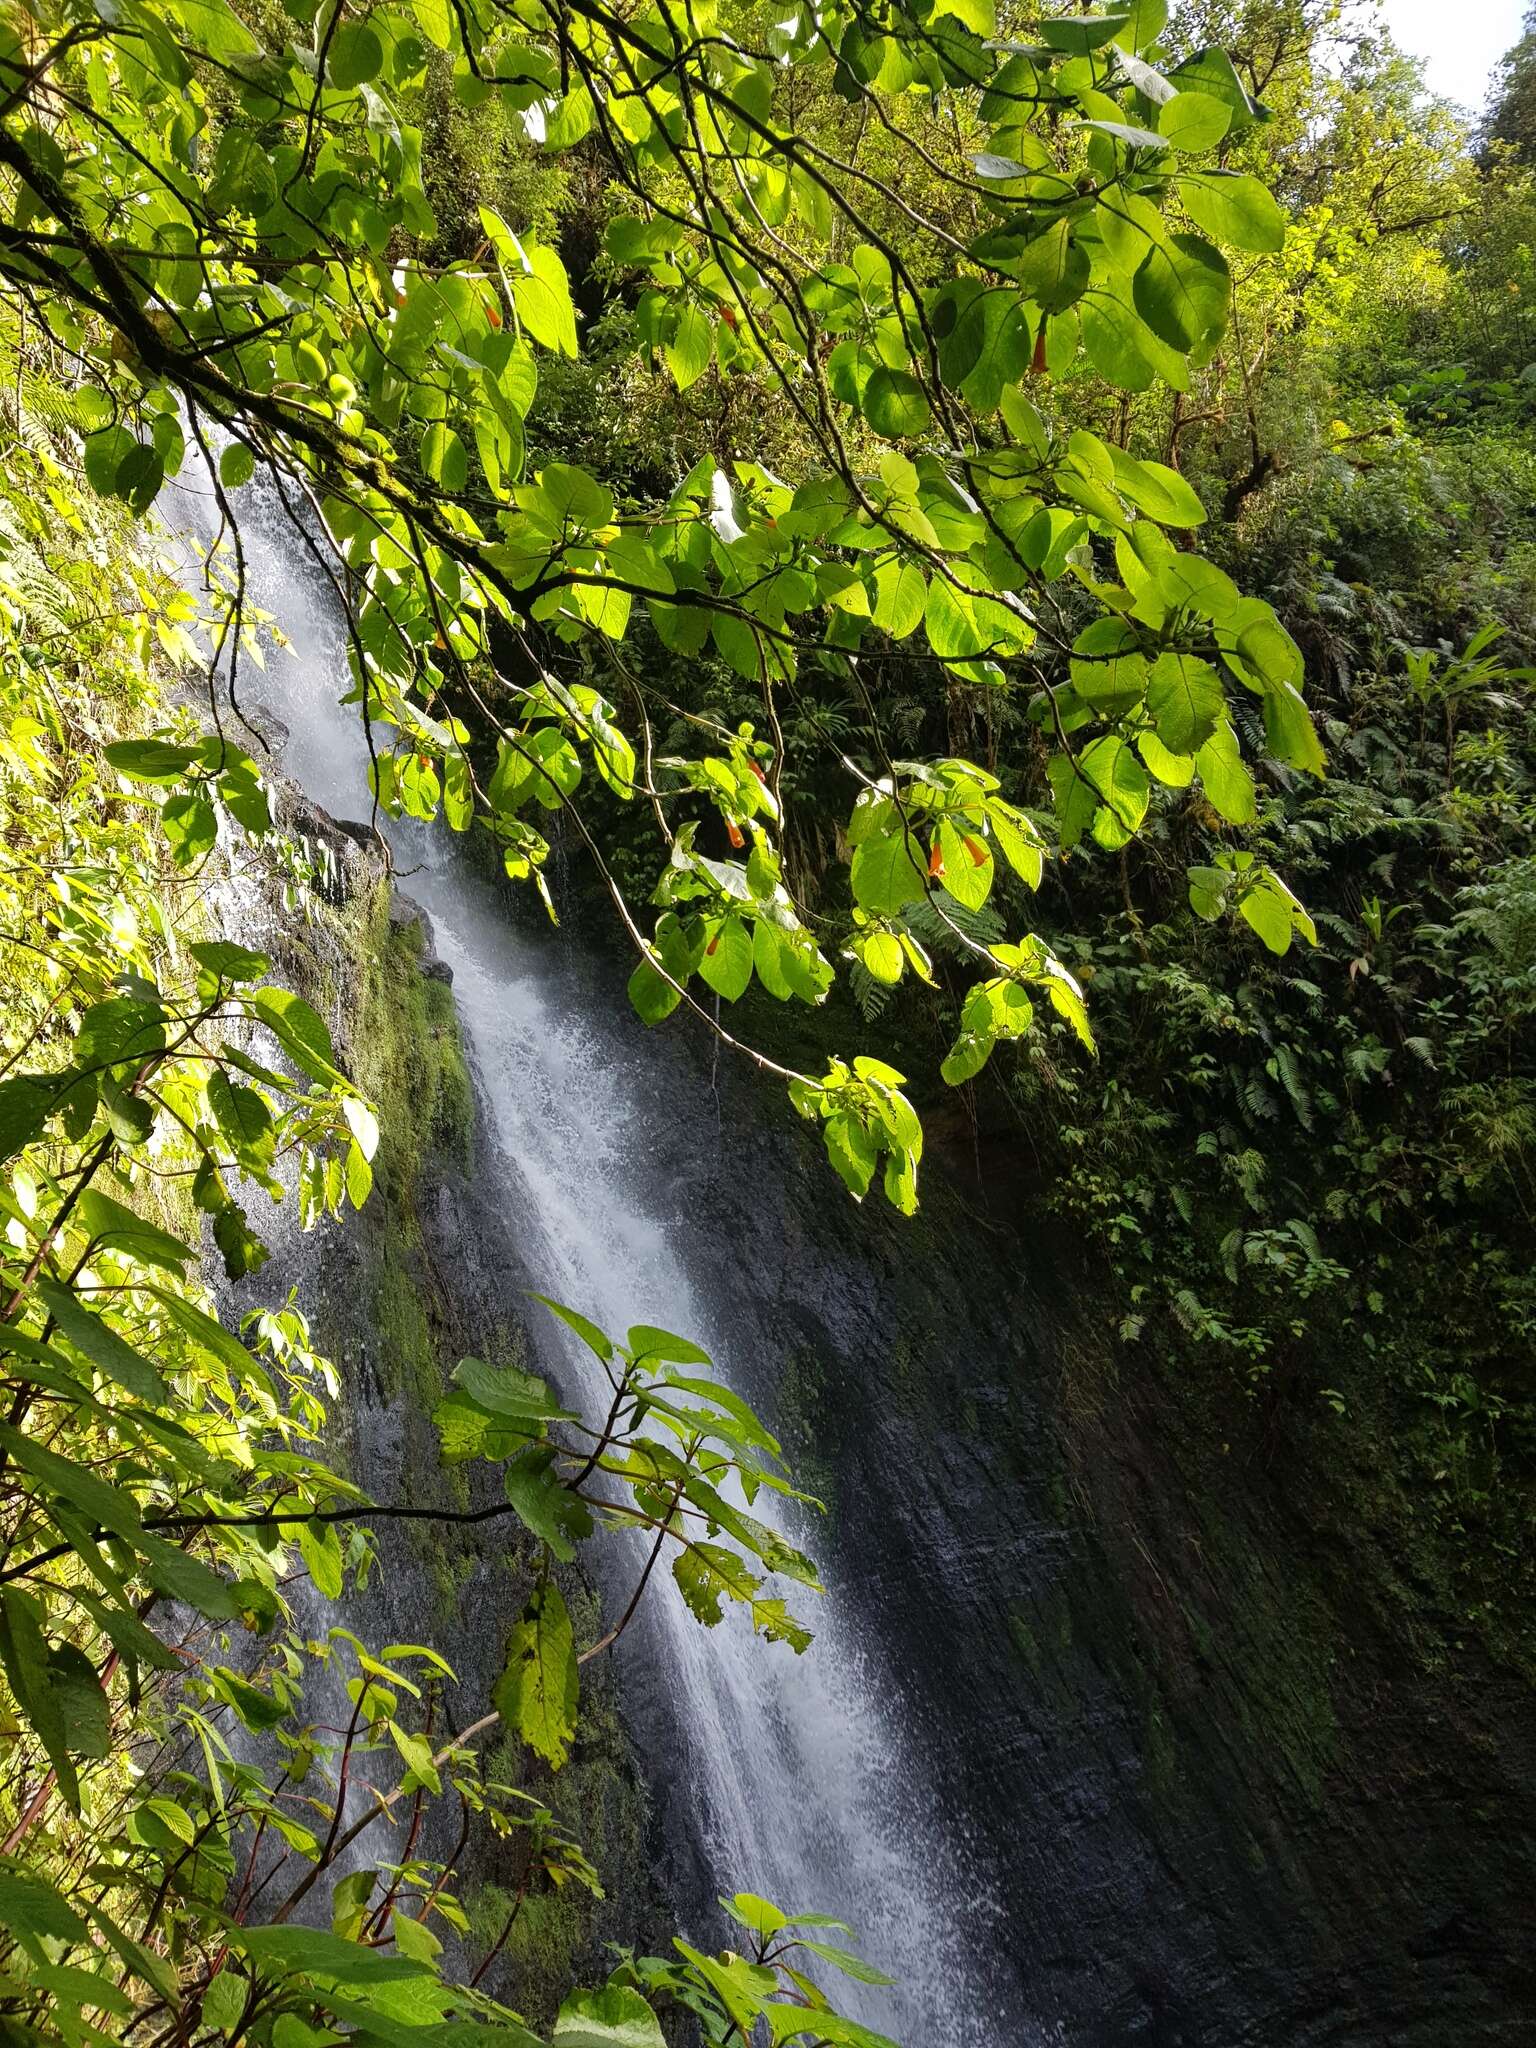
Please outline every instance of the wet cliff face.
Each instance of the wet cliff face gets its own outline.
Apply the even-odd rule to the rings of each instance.
[[[988,1897],[997,2006],[1085,2048],[1144,2042],[1203,2048],[1465,2044],[1527,2040],[1536,1997],[1536,1700],[1522,1676],[1496,1665],[1415,1552],[1410,1520],[1375,1464],[1317,1403],[1256,1405],[1116,1351],[1117,1308],[1072,1247],[1053,1242],[1023,1202],[966,1190],[934,1160],[916,1223],[847,1200],[776,1094],[697,1045],[650,1121],[655,1170],[671,1178],[676,1229],[758,1340],[737,1366],[830,1509],[820,1551],[865,1614],[867,1645],[923,1742],[942,1799],[969,1844],[958,1874]]]
[[[1325,1413],[1216,1403],[1190,1382],[1117,1357],[1101,1280],[992,1186],[989,1212],[932,1161],[917,1222],[851,1205],[780,1098],[679,1030],[659,1041],[615,1016],[620,978],[569,948],[558,970],[570,1008],[610,1005],[612,1052],[636,1090],[653,1203],[689,1271],[705,1273],[737,1383],[777,1421],[802,1481],[828,1503],[817,1549],[861,1619],[853,1648],[922,1760],[983,1996],[1003,2039],[1215,2047],[1519,2042],[1536,2002],[1530,1943],[1536,1883],[1536,1727],[1526,1686],[1490,1665],[1417,1565],[1376,1471],[1344,1462]],[[389,1131],[375,1204],[319,1262],[320,1334],[342,1361],[353,1468],[377,1496],[464,1504],[438,1466],[428,1415],[441,1360],[522,1352],[526,1250],[515,1209],[488,1204],[485,1140],[445,983],[423,968],[421,928],[402,905],[390,920],[376,871],[336,840],[352,899],[351,940],[310,970]],[[598,1694],[591,1738],[560,1791],[612,1882],[603,1914],[536,1924],[511,1963],[518,1996],[537,2013],[572,1967],[597,1966],[601,1939],[662,1939],[654,1862],[686,1921],[707,1915],[710,1884],[690,1822],[692,1791],[670,1741],[664,1674],[641,1651],[620,1660],[618,1694]],[[430,1639],[459,1667],[466,1717],[489,1690],[521,1588],[516,1546],[390,1536],[358,1625],[385,1638]],[[466,1865],[465,1898],[487,1920],[510,1875],[491,1855]],[[857,1916],[860,1872],[848,1871],[848,1896],[795,1901]],[[648,1834],[636,1753],[656,1806]]]

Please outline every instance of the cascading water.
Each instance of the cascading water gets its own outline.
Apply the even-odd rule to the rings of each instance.
[[[840,1912],[859,1928],[864,1952],[897,1979],[892,1990],[840,1983],[843,2009],[917,2048],[975,2048],[1045,2039],[997,1987],[998,1906],[979,1854],[941,1808],[878,1651],[862,1643],[858,1617],[834,1589],[809,1617],[818,1639],[803,1658],[755,1639],[741,1616],[707,1632],[689,1615],[669,1578],[658,1581],[620,1652],[645,1741],[647,1769],[671,1838],[686,1843],[699,1895],[678,1902],[703,1933],[709,1891],[751,1889],[790,1909]],[[568,945],[519,933],[496,891],[468,870],[445,834],[401,832],[395,853],[411,896],[429,911],[454,988],[500,1159],[496,1199],[510,1215],[524,1265],[548,1292],[616,1331],[645,1320],[685,1333],[710,1351],[723,1378],[755,1347],[754,1331],[712,1295],[709,1275],[679,1249],[675,1195],[648,1167],[644,1112],[663,1086],[673,1096],[681,1084],[653,1049],[584,998]],[[260,698],[294,736],[284,767],[312,800],[339,818],[357,814],[366,802],[364,737],[358,717],[338,702],[348,686],[342,620],[280,505],[254,485],[242,495],[241,526],[251,598],[277,620],[292,646],[261,678]],[[554,1327],[545,1341],[560,1382],[594,1404],[608,1393],[588,1353]],[[206,534],[208,505],[191,470],[184,480],[184,531]]]

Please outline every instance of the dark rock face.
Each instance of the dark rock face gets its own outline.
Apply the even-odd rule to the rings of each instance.
[[[1343,1470],[1323,1417],[1281,1406],[1212,1419],[1190,1389],[1116,1353],[1112,1314],[1074,1250],[1049,1240],[1024,1201],[983,1216],[931,1161],[916,1223],[849,1202],[780,1098],[685,1034],[612,1027],[646,1110],[647,1163],[677,1238],[743,1338],[731,1371],[780,1429],[800,1478],[831,1510],[819,1554],[859,1607],[867,1649],[967,1846],[962,1866],[992,1902],[991,1935],[978,1959],[1004,2015],[994,2048],[1023,2039],[1016,2016],[1081,2048],[1459,2048],[1536,2040],[1536,1711],[1524,1682],[1495,1666],[1402,1563],[1366,1472]],[[357,1471],[378,1496],[437,1497],[436,1447],[427,1418],[438,1360],[513,1354],[521,1342],[518,1223],[486,1210],[473,1105],[433,1124],[419,1071],[397,1061],[395,1119],[428,1116],[367,1213],[323,1254],[321,1333],[344,1362]],[[514,1561],[467,1544],[425,1551],[390,1537],[363,1629],[440,1645],[459,1668],[465,1702],[484,1700],[520,1593]],[[613,1911],[580,1939],[657,1940],[661,1931],[639,1831],[643,1803],[610,1701],[590,1801],[599,1852],[617,1860]],[[644,1759],[669,1820],[657,1847],[690,1916],[703,1906],[661,1753]],[[429,939],[412,907],[397,902],[384,943],[389,976],[433,987]],[[621,976],[574,964],[571,1002],[617,1006]],[[377,1021],[352,992],[335,1013],[364,1068]],[[652,1714],[637,1672],[625,1706],[642,1738]],[[402,1011],[416,1036],[438,1031],[441,1011]],[[368,861],[355,837],[332,834],[340,864]]]
[[[1053,1248],[1025,1209],[984,1218],[931,1168],[916,1224],[847,1200],[791,1117],[738,1068],[717,1073],[718,1109],[681,1060],[678,1089],[650,1133],[676,1188],[676,1218],[758,1339],[747,1384],[833,1505],[823,1560],[855,1593],[951,1810],[966,1817],[979,1881],[994,1883],[1001,1908],[992,1962],[1002,2003],[1092,2046],[1433,2048],[1536,2040],[1536,1702],[1522,1678],[1499,1669],[1403,1565],[1366,1473],[1342,1470],[1326,1412],[1234,1408],[1215,1431],[1190,1391],[1115,1356],[1114,1314],[1070,1248]]]

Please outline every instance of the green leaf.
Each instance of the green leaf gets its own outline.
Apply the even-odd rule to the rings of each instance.
[[[71,1754],[63,1702],[55,1687],[49,1646],[43,1629],[44,1611],[37,1600],[16,1588],[7,1587],[0,1597],[0,1662],[14,1700],[34,1730],[55,1771],[61,1791],[72,1810],[79,1812],[79,1785]]]
[[[75,1219],[92,1244],[119,1250],[144,1263],[177,1273],[195,1256],[190,1247],[94,1186],[87,1189],[76,1206]]]
[[[932,418],[927,399],[918,380],[908,372],[889,369],[882,365],[872,373],[862,392],[861,409],[872,430],[886,439],[895,440],[918,438],[927,430]]]
[[[455,1366],[453,1378],[475,1402],[492,1414],[515,1422],[540,1425],[551,1419],[569,1419],[569,1413],[556,1402],[544,1380],[511,1365],[495,1367],[470,1356]],[[542,1434],[541,1427],[532,1433]]]
[[[1207,515],[1199,496],[1185,478],[1172,467],[1152,461],[1132,459],[1115,447],[1111,447],[1116,487],[1137,506],[1162,525],[1189,528],[1204,525]]]
[[[513,298],[519,320],[533,340],[552,351],[574,357],[578,352],[574,307],[566,270],[556,251],[531,242],[523,252],[525,267],[511,272]]]
[[[118,772],[130,779],[162,783],[174,782],[186,774],[196,758],[196,749],[157,740],[134,740],[113,743],[104,750],[106,760]]]
[[[493,1703],[504,1722],[556,1770],[567,1761],[576,1725],[579,1680],[571,1624],[560,1589],[552,1580],[535,1589],[511,1634],[507,1663],[493,1691]]]
[[[1184,153],[1202,153],[1220,142],[1232,124],[1233,108],[1214,96],[1194,90],[1177,92],[1160,107],[1157,119],[1159,133],[1176,149]]]
[[[45,1278],[38,1282],[38,1291],[63,1336],[106,1376],[149,1405],[167,1405],[171,1395],[157,1370],[107,1323],[87,1308],[73,1292]]]
[[[579,1312],[540,1294],[532,1296],[575,1332],[600,1360],[607,1362],[613,1359],[615,1347],[604,1331]]]
[[[339,90],[345,91],[377,78],[383,64],[383,47],[379,37],[366,22],[346,21],[339,25],[331,38],[326,67],[329,82]]]
[[[1271,888],[1262,884],[1243,893],[1238,905],[1239,912],[1269,950],[1277,955],[1283,955],[1290,949],[1293,929],[1290,905]]]
[[[317,1592],[326,1600],[339,1600],[344,1586],[344,1567],[337,1531],[329,1525],[312,1520],[300,1524],[292,1531],[308,1574]]]
[[[1109,734],[1091,744],[1080,757],[1081,773],[1097,792],[1102,802],[1091,825],[1095,838],[1112,849],[1120,845],[1139,828],[1149,803],[1150,787],[1146,773],[1130,746],[1117,735]]]
[[[134,435],[123,426],[111,426],[100,429],[86,437],[83,452],[86,478],[99,496],[107,497],[117,495],[117,481],[120,466],[140,445]]]
[[[208,1666],[206,1674],[216,1694],[232,1708],[246,1728],[259,1732],[280,1726],[291,1717],[292,1708],[227,1667]],[[175,1823],[166,1815],[166,1824],[175,1828]],[[190,1832],[184,1839],[191,1840]]]
[[[963,1033],[941,1065],[941,1076],[948,1085],[957,1086],[972,1078],[985,1067],[996,1042],[992,1036],[970,1031]]]
[[[1197,52],[1176,67],[1170,77],[1180,91],[1196,91],[1217,98],[1232,111],[1231,128],[1236,131],[1258,120],[1271,118],[1247,93],[1227,52],[1218,47],[1208,47]]]
[[[249,482],[254,473],[255,459],[252,449],[242,440],[231,440],[222,451],[219,461],[219,474],[221,482],[226,489],[237,489]]]
[[[15,1935],[33,1961],[42,1964],[47,1953],[41,1945],[44,1938],[74,1945],[89,1939],[87,1926],[73,1909],[41,1876],[8,1862],[0,1865],[0,1923]]]
[[[627,1985],[611,1984],[598,1991],[575,1991],[561,2005],[552,2036],[556,2048],[666,2048],[665,2039],[655,2014],[640,1993]]]
[[[1129,9],[1105,14],[1072,16],[1042,15],[1036,25],[1041,40],[1051,48],[1079,56],[1088,54],[1103,47],[1128,29],[1132,20]]]
[[[879,1146],[854,1112],[844,1112],[827,1120],[824,1126],[824,1141],[830,1161],[855,1198],[861,1200],[868,1190],[879,1162]]]
[[[423,435],[420,448],[420,459],[423,472],[446,491],[454,493],[462,491],[468,479],[468,456],[459,435],[452,429],[439,422],[429,426]]]
[[[187,949],[192,958],[211,973],[234,982],[257,981],[271,969],[266,955],[228,941],[192,942]]]
[[[1284,246],[1286,227],[1285,217],[1270,191],[1258,178],[1246,173],[1212,170],[1182,175],[1178,181],[1179,197],[1192,220],[1214,239],[1241,250],[1256,253],[1278,253]]]
[[[1262,697],[1266,737],[1270,751],[1275,758],[1322,779],[1326,769],[1326,759],[1309,712],[1299,692],[1287,682],[1268,687]]]
[[[35,1075],[18,1075],[0,1084],[0,1161],[8,1160],[33,1140],[44,1127],[59,1095],[62,1077]]]
[[[218,825],[216,812],[211,802],[202,794],[183,793],[170,797],[161,810],[161,824],[175,859],[182,867],[193,867],[205,859],[217,845]]]
[[[897,641],[907,638],[922,622],[926,606],[927,584],[921,569],[912,561],[899,562],[892,560],[882,565],[876,573],[876,598],[873,614],[875,624]]]
[[[1041,236],[1026,244],[1015,262],[1022,289],[1049,314],[1063,313],[1077,302],[1086,290],[1090,274],[1090,261],[1086,250],[1074,238],[1070,222],[1063,219]]]
[[[708,936],[698,971],[708,985],[725,1000],[735,1002],[744,993],[751,980],[753,961],[753,945],[751,933],[743,919],[733,914],[722,919],[706,921]]]
[[[714,349],[714,326],[708,315],[697,305],[686,302],[677,308],[676,324],[671,337],[663,344],[663,354],[678,390],[685,391],[708,370]]]
[[[1225,713],[1225,699],[1219,675],[1209,663],[1190,654],[1171,652],[1162,654],[1152,667],[1147,694],[1147,708],[1155,722],[1159,741],[1172,755],[1192,755],[1209,740]]]
[[[1152,775],[1167,787],[1187,788],[1193,780],[1195,764],[1192,758],[1171,754],[1158,738],[1155,732],[1144,730],[1136,734],[1136,748]]]
[[[1176,234],[1165,246],[1151,246],[1133,278],[1133,295],[1136,311],[1157,337],[1185,356],[1205,341],[1219,336],[1226,324],[1230,291],[1230,274],[1218,251],[1196,237]]]
[[[863,840],[855,847],[851,873],[852,897],[861,908],[875,916],[894,916],[926,893],[926,875],[917,857],[916,844],[898,820],[896,828]]]
[[[672,1014],[682,1000],[681,992],[651,962],[642,961],[632,973],[627,986],[628,999],[646,1026],[654,1026]]]
[[[436,1975],[419,1962],[356,1943],[316,1928],[287,1925],[252,1928],[233,1926],[227,1935],[231,1945],[263,1969],[280,1978],[295,1977],[344,1986],[376,1986]]]
[[[1195,765],[1205,792],[1214,809],[1229,823],[1239,825],[1250,823],[1256,814],[1257,804],[1253,782],[1242,760],[1236,736],[1230,723],[1224,720],[1196,754]]]
[[[208,1105],[220,1130],[239,1154],[259,1146],[272,1130],[271,1112],[265,1100],[255,1089],[240,1083],[232,1083],[223,1068],[215,1067],[208,1076],[206,1090]]]
[[[709,1354],[687,1339],[655,1326],[637,1325],[629,1330],[627,1338],[628,1348],[639,1362],[654,1359],[668,1363],[707,1365],[712,1363]]]
[[[943,884],[948,895],[967,909],[974,911],[981,909],[990,895],[994,877],[994,862],[990,847],[974,831],[962,829],[946,817],[939,826],[939,840],[943,863]]]
[[[1158,373],[1152,358],[1157,340],[1134,311],[1110,292],[1094,289],[1084,298],[1079,309],[1084,350],[1097,373],[1119,389],[1136,393],[1150,389],[1157,381]]]
[[[1146,691],[1150,664],[1141,647],[1141,638],[1133,623],[1113,615],[1092,622],[1077,635],[1070,664],[1071,681],[1079,696],[1103,719],[1120,717],[1140,703]]]
[[[593,1519],[585,1504],[562,1484],[554,1469],[555,1451],[545,1445],[530,1445],[504,1468],[505,1494],[524,1524],[563,1561],[570,1562],[575,1557],[575,1542],[592,1534]]]
[[[868,973],[876,980],[888,986],[899,983],[905,966],[905,956],[899,939],[894,933],[880,931],[854,937],[854,951]]]
[[[893,1979],[865,1960],[847,1950],[802,1936],[798,1936],[798,1945],[832,1965],[843,1974],[859,1982],[879,1986],[887,1986],[893,1983]]]
[[[728,1916],[754,1934],[769,1938],[792,1924],[787,1916],[769,1901],[753,1894],[741,1893],[729,1898],[721,1897],[719,1903]]]
[[[313,1008],[302,998],[288,990],[264,987],[253,991],[246,999],[254,1016],[272,1031],[287,1058],[307,1077],[327,1087],[344,1081],[335,1064],[335,1054],[328,1029]]]

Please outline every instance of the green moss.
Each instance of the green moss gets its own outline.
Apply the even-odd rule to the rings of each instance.
[[[357,1081],[379,1107],[384,1135],[375,1177],[397,1183],[408,1200],[429,1153],[462,1168],[471,1163],[475,1112],[474,1095],[450,986],[422,972],[425,936],[421,922],[391,919],[389,883],[383,880],[356,921],[353,954],[356,976],[352,1053]]]

